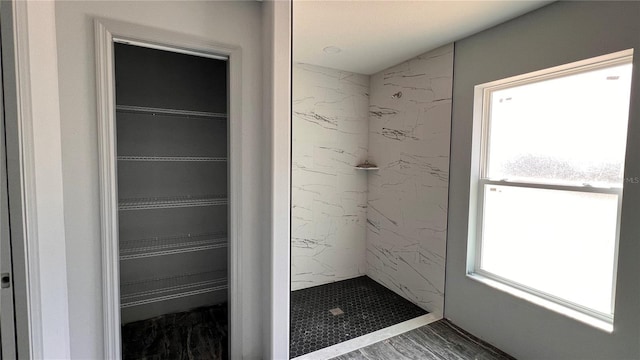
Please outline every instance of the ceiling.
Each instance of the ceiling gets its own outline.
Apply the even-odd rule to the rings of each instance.
[[[293,54],[295,62],[305,63],[364,74],[372,74],[438,47],[496,25],[550,3],[552,1],[527,1],[519,0],[485,1],[481,0],[469,1],[408,1],[388,0],[384,1],[360,0],[339,1],[319,0],[295,0],[293,6]],[[336,47],[340,49],[340,53],[329,53],[322,50],[327,47]]]

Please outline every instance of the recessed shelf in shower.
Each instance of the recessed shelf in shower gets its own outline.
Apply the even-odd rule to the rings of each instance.
[[[356,169],[359,170],[379,170],[379,168],[377,165],[369,163],[369,162],[367,159],[365,162],[355,166]]]

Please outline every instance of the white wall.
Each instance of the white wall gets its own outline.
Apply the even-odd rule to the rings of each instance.
[[[264,187],[262,154],[265,146],[262,118],[262,87],[261,4],[257,2],[150,1],[60,1],[55,4],[61,117],[64,197],[64,212],[67,244],[66,253],[67,262],[70,318],[71,353],[73,358],[89,359],[102,357],[102,326],[101,271],[98,166],[93,18],[99,17],[134,23],[198,37],[209,41],[242,47],[243,113],[242,183],[241,224],[243,231],[241,250],[245,270],[240,292],[243,296],[243,355],[247,358],[260,358],[262,354],[262,260],[266,261],[262,247],[268,236],[257,224],[267,224],[263,208]]]
[[[291,42],[292,38],[291,27],[291,1],[268,0],[263,3],[264,101],[265,136],[267,140],[267,150],[263,155],[263,160],[268,166],[264,169],[268,199],[263,209],[270,215],[265,221],[264,229],[270,236],[264,248],[264,277],[263,288],[264,292],[263,305],[264,331],[263,335],[264,346],[263,359],[287,359],[289,352],[290,237],[290,208],[291,120]]]
[[[474,85],[480,84],[635,47],[633,78],[625,170],[625,178],[632,179],[640,176],[640,103],[640,21],[640,3],[636,2],[557,2],[456,43],[455,52],[454,106],[452,123],[451,182],[447,252],[446,318],[520,359],[640,359],[640,282],[637,277],[640,272],[640,227],[638,221],[640,210],[640,184],[624,183],[615,308],[614,333],[608,333],[473,280],[466,276],[468,249],[472,126]]]
[[[444,282],[447,215],[449,159],[453,58],[453,45],[447,45],[371,76],[371,93],[369,141],[369,158],[380,167],[380,171],[372,171],[368,181],[369,190],[367,220],[367,275],[425,309],[442,315],[444,303]],[[396,99],[391,96],[402,91],[402,96]]]
[[[63,213],[63,177],[61,143],[61,122],[58,97],[54,3],[50,1],[36,2],[6,2],[2,4],[4,106],[6,131],[9,192],[13,262],[14,291],[18,358],[68,358],[70,353],[69,334],[69,313],[68,309],[65,228]]]
[[[366,271],[366,232],[367,172],[357,170],[353,167],[367,159],[368,136],[369,76],[304,64],[295,64],[293,68],[292,180],[291,257],[291,289],[296,290],[364,275]]]
[[[60,215],[64,209],[63,200],[63,170],[60,166],[61,146],[61,117],[58,100],[58,79],[56,72],[56,58],[51,58],[46,62],[41,62],[42,58],[54,56],[56,49],[55,20],[52,16],[54,11],[54,3],[49,1],[28,4],[29,22],[30,69],[31,91],[35,164],[36,199],[40,213],[37,217],[39,252],[41,306],[43,326],[42,335],[43,339],[42,356],[60,358],[69,357],[68,302],[67,295],[63,291],[66,281],[67,271],[58,265],[66,262],[65,223]],[[49,211],[51,215],[43,216]]]

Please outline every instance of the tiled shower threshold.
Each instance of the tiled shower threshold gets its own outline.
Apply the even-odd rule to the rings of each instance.
[[[339,356],[396,336],[429,324],[442,319],[441,315],[429,313],[380,330],[352,339],[309,353],[291,359],[294,360],[324,360],[333,358]]]

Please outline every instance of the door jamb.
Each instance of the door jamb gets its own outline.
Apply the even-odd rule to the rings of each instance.
[[[35,173],[36,169],[31,90],[29,36],[27,2],[17,1],[2,1],[0,5],[1,27],[5,106],[5,119],[7,170],[12,251],[12,283],[14,294],[14,305],[16,328],[16,350],[18,358],[33,359],[43,358],[43,326],[40,290],[39,242],[38,233]]]

